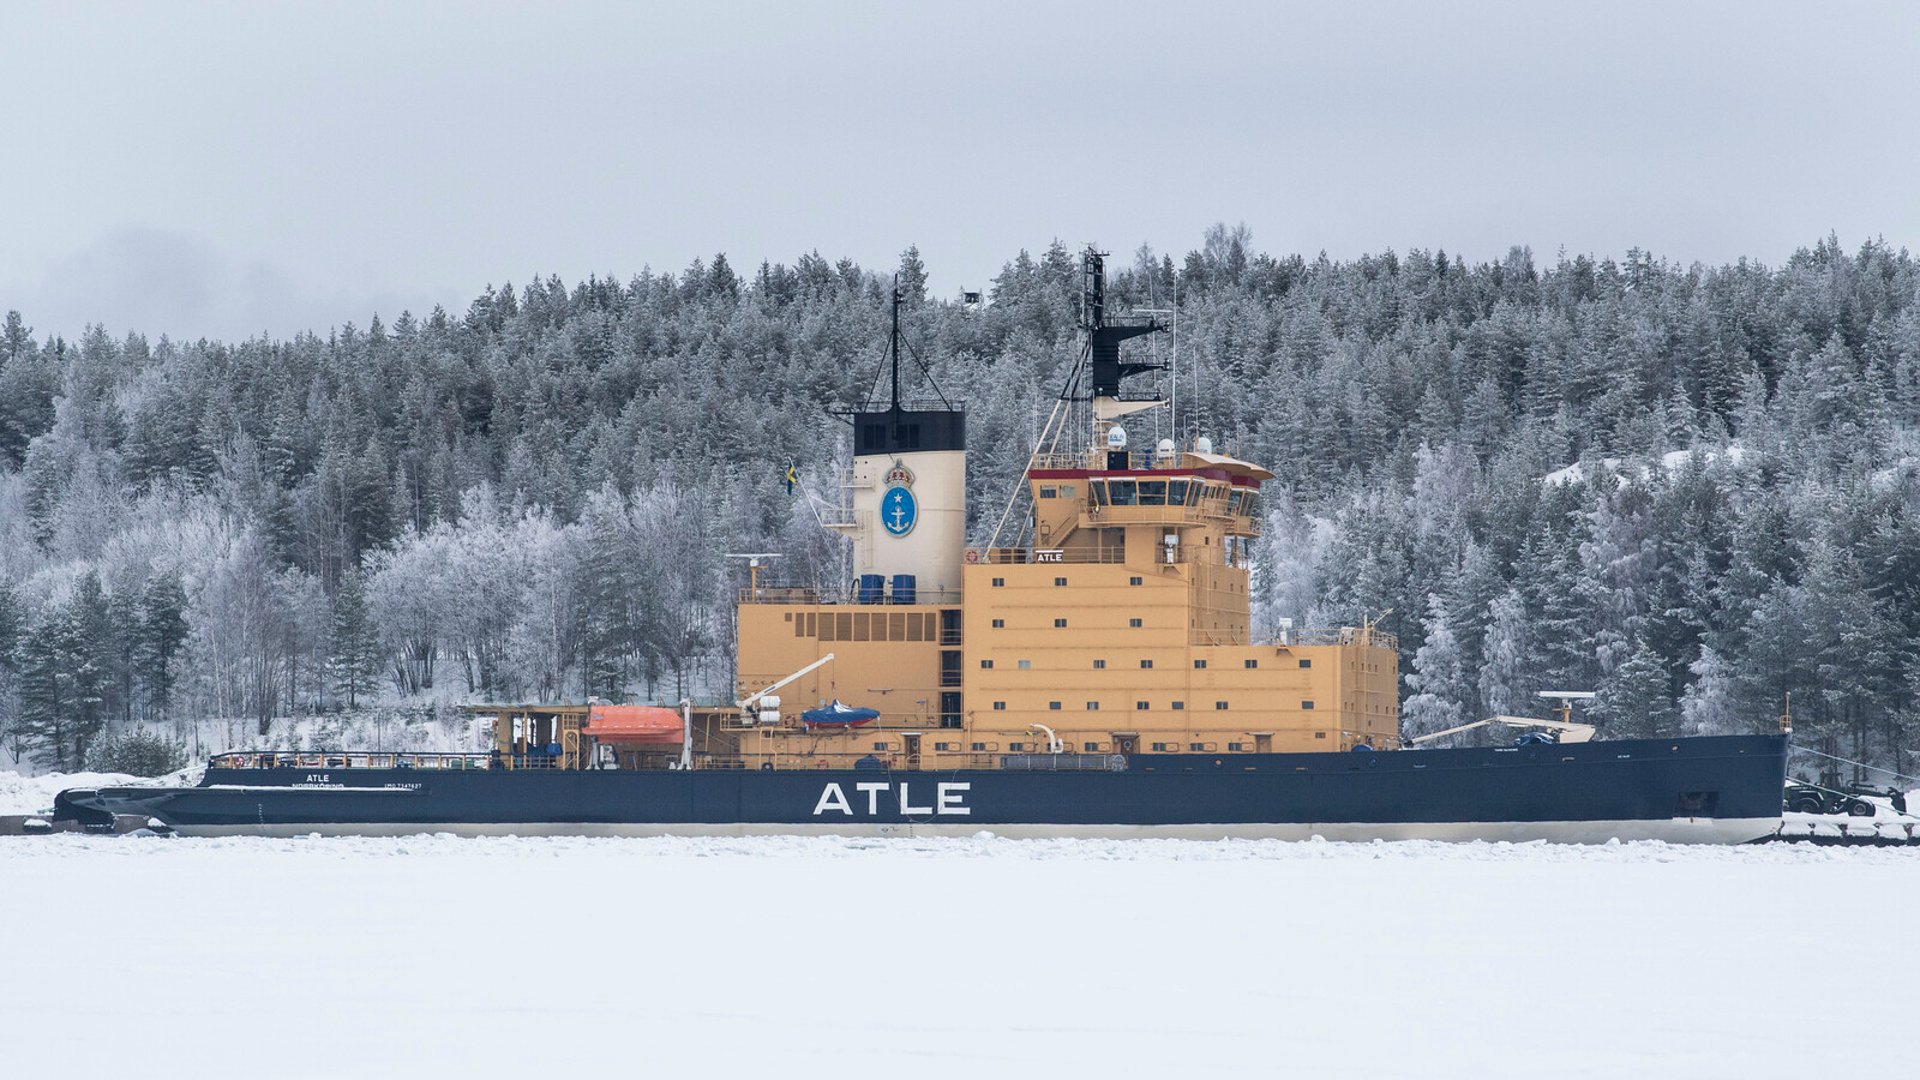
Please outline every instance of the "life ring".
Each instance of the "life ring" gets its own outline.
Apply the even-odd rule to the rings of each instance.
[[[968,548],[965,552],[965,562],[972,564],[980,562],[981,557],[979,549],[975,548]]]

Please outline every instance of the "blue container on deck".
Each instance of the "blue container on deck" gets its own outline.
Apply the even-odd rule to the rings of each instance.
[[[885,577],[879,574],[863,574],[859,576],[857,591],[857,602],[863,604],[880,604],[884,602]]]
[[[916,576],[911,574],[895,574],[892,579],[892,604],[916,604]]]

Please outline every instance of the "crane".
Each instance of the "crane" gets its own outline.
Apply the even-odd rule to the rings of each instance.
[[[833,661],[836,654],[829,652],[820,658],[737,702],[746,723],[754,723],[756,709],[760,710],[758,722],[771,724],[779,722],[779,698],[773,694],[783,687]]]

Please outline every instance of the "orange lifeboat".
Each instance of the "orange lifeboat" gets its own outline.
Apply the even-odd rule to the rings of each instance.
[[[584,732],[603,743],[640,744],[681,744],[684,740],[684,721],[680,712],[671,708],[639,705],[592,705]]]

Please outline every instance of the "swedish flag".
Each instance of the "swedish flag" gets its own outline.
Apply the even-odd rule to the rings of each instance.
[[[791,496],[798,481],[797,464],[790,462],[785,471],[784,480],[788,493]]]

